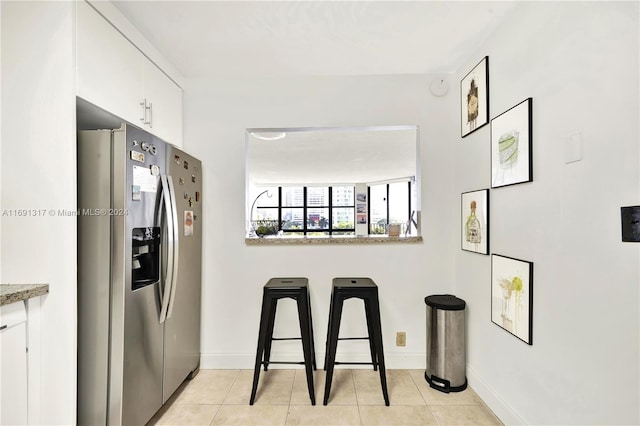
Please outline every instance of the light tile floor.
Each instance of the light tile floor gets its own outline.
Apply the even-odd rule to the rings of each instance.
[[[261,373],[255,402],[253,406],[249,406],[253,372],[248,370],[201,370],[193,380],[185,382],[149,423],[153,425],[340,425],[498,425],[502,424],[470,387],[461,392],[447,394],[431,389],[424,378],[424,370],[387,370],[387,377],[390,406],[386,408],[382,395],[378,372],[367,369],[335,369],[329,402],[327,406],[322,405],[324,391],[325,371],[319,370],[314,373],[316,406],[311,406],[304,369],[290,370],[276,369]]]

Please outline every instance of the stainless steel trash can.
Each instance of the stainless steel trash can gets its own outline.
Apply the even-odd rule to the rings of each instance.
[[[466,369],[465,321],[465,301],[452,295],[433,295],[425,297],[426,309],[426,365],[425,378],[431,387],[446,393],[462,391],[467,388]]]

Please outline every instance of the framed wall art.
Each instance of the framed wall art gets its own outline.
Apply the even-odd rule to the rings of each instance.
[[[491,316],[492,322],[515,336],[526,343],[532,346],[532,319],[533,297],[533,263],[492,253]]]
[[[486,56],[461,80],[461,135],[463,138],[478,129],[489,123],[489,79],[488,56]]]
[[[489,253],[489,189],[484,189],[462,193],[461,196],[461,233],[462,237],[461,246],[462,250],[488,255]]]
[[[492,188],[494,188],[532,181],[532,98],[528,98],[520,103],[491,120],[491,168]]]

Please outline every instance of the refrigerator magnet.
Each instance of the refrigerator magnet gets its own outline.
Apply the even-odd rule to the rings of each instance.
[[[184,236],[192,236],[193,234],[193,211],[184,210]]]
[[[141,199],[141,190],[139,185],[132,185],[132,200],[135,201],[140,201]]]
[[[133,166],[132,177],[133,185],[139,187],[139,192],[147,192],[156,193],[157,191],[159,176],[152,174],[152,170],[150,168],[138,166]]]

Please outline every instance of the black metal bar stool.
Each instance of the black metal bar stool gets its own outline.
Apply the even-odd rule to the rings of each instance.
[[[379,370],[382,391],[386,406],[390,406],[387,388],[380,314],[377,285],[370,278],[334,278],[332,287],[324,369],[326,370],[326,378],[323,404],[327,405],[330,393],[334,366],[342,364],[361,365],[373,365],[374,370]],[[338,338],[342,311],[344,301],[351,298],[358,298],[364,301],[366,319],[368,331],[368,337]],[[371,354],[371,362],[335,362],[338,340],[368,340]]]
[[[315,398],[313,380],[313,370],[317,370],[316,363],[309,290],[307,278],[271,278],[263,288],[263,297],[259,330],[252,391],[250,399],[250,405],[254,404],[259,378],[261,365],[263,365],[266,372],[269,364],[304,364],[311,403],[315,406]],[[301,333],[301,337],[285,338],[273,338],[273,332],[278,299],[291,298],[296,300]],[[301,340],[303,349],[304,361],[300,362],[270,361],[272,342],[278,340]]]

